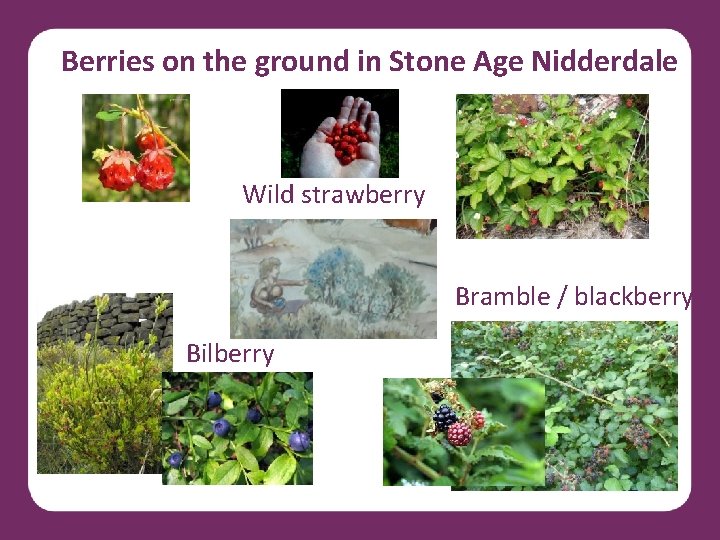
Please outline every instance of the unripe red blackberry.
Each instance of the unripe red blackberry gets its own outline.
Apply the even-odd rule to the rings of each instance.
[[[456,422],[448,428],[447,437],[448,442],[455,446],[467,446],[472,438],[470,428],[468,425],[461,422]]]
[[[446,431],[450,426],[458,421],[456,413],[447,405],[442,405],[438,409],[433,416],[433,420],[435,423],[436,429],[440,431]]]
[[[485,418],[482,412],[476,411],[473,416],[471,421],[471,425],[473,429],[478,430],[482,429],[485,424]]]

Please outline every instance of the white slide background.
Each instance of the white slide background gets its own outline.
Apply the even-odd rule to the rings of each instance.
[[[50,510],[627,510],[667,510],[680,506],[690,493],[690,311],[670,307],[574,308],[567,295],[563,309],[455,307],[455,287],[462,285],[478,291],[535,286],[558,296],[564,283],[618,289],[624,284],[648,290],[690,290],[690,49],[682,35],[670,30],[130,30],[51,30],[38,35],[29,49],[29,310],[28,333],[29,488],[36,503]],[[450,322],[454,320],[629,320],[676,320],[680,321],[679,491],[634,493],[490,492],[451,493],[449,488],[394,488],[382,486],[382,379],[386,377],[429,377],[450,375]],[[51,308],[101,292],[165,291],[174,293],[175,370],[262,371],[265,365],[187,364],[185,354],[189,342],[276,348],[269,371],[313,371],[315,375],[314,485],[293,487],[206,487],[162,486],[160,476],[36,475],[36,324]],[[652,115],[650,240],[575,240],[455,241],[455,95],[459,93],[649,93]],[[229,218],[335,218],[433,217],[438,219],[438,331],[436,340],[379,340],[348,343],[342,340],[228,340]],[[400,92],[400,179],[375,182],[376,186],[427,189],[423,207],[382,205],[246,205],[241,185],[279,182],[280,106],[281,88],[351,88],[398,88]],[[84,93],[191,93],[191,203],[125,204],[81,203],[81,97]],[[654,73],[533,73],[529,63],[533,49],[569,51],[573,47],[581,54],[591,47],[596,54],[654,54],[657,47],[677,58],[677,71]],[[259,55],[337,55],[349,48],[351,72],[273,73],[263,79],[254,76],[254,58]],[[62,50],[74,50],[80,55],[113,55],[123,49],[126,55],[154,55],[157,68],[152,72],[62,72]],[[416,55],[464,55],[465,73],[390,72],[388,58],[393,50],[411,51]],[[500,78],[471,70],[478,51],[524,57],[525,70]],[[247,72],[204,72],[200,56],[219,47],[225,55],[244,55],[249,63]],[[195,72],[162,72],[157,60],[167,54],[196,56]],[[382,72],[354,72],[353,60],[359,48],[384,60]],[[340,187],[340,182],[297,180]]]

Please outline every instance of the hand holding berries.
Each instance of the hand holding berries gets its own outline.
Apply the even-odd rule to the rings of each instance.
[[[305,145],[301,158],[300,173],[301,177],[350,178],[379,178],[380,160],[379,144],[380,140],[380,126],[377,112],[373,111],[370,103],[359,97],[345,96],[338,118],[327,117],[318,127],[314,134]]]

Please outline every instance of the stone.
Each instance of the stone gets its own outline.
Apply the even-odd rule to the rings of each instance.
[[[132,331],[133,327],[128,323],[120,323],[115,325],[114,325],[110,328],[110,332],[114,335],[120,335],[126,332]]]
[[[538,101],[534,94],[498,94],[493,96],[493,108],[497,114],[527,114],[538,111]]]
[[[121,308],[123,312],[138,312],[140,308],[140,304],[136,302],[128,302],[122,304]]]
[[[135,313],[123,313],[119,314],[117,318],[118,322],[123,323],[139,323],[139,313]]]

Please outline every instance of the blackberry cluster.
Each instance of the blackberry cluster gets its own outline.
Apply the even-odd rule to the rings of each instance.
[[[652,404],[658,404],[660,403],[657,399],[646,396],[640,396],[636,397],[634,396],[626,399],[624,403],[627,406],[635,405],[636,404],[642,407],[646,407]]]
[[[529,348],[529,344],[527,341],[523,341],[518,344],[518,349],[522,351],[524,351],[528,349]]]
[[[522,335],[522,331],[514,325],[510,325],[506,326],[501,326],[503,338],[508,339],[516,339]]]
[[[437,430],[441,431],[446,432],[450,426],[458,421],[456,413],[447,405],[443,405],[433,414],[433,420],[435,424]]]
[[[603,361],[604,365],[608,366],[613,364],[614,359],[610,357],[606,357]]]
[[[585,464],[584,471],[586,479],[591,482],[595,482],[602,474],[606,465],[608,464],[610,456],[611,450],[608,445],[603,445],[595,448],[591,457]]]
[[[644,426],[638,417],[633,417],[631,424],[624,433],[624,438],[636,448],[642,448],[646,450],[652,445],[651,434]]]
[[[560,360],[561,361],[558,361],[555,367],[555,368],[557,371],[561,371],[565,369],[566,367],[566,365],[564,361]]]

